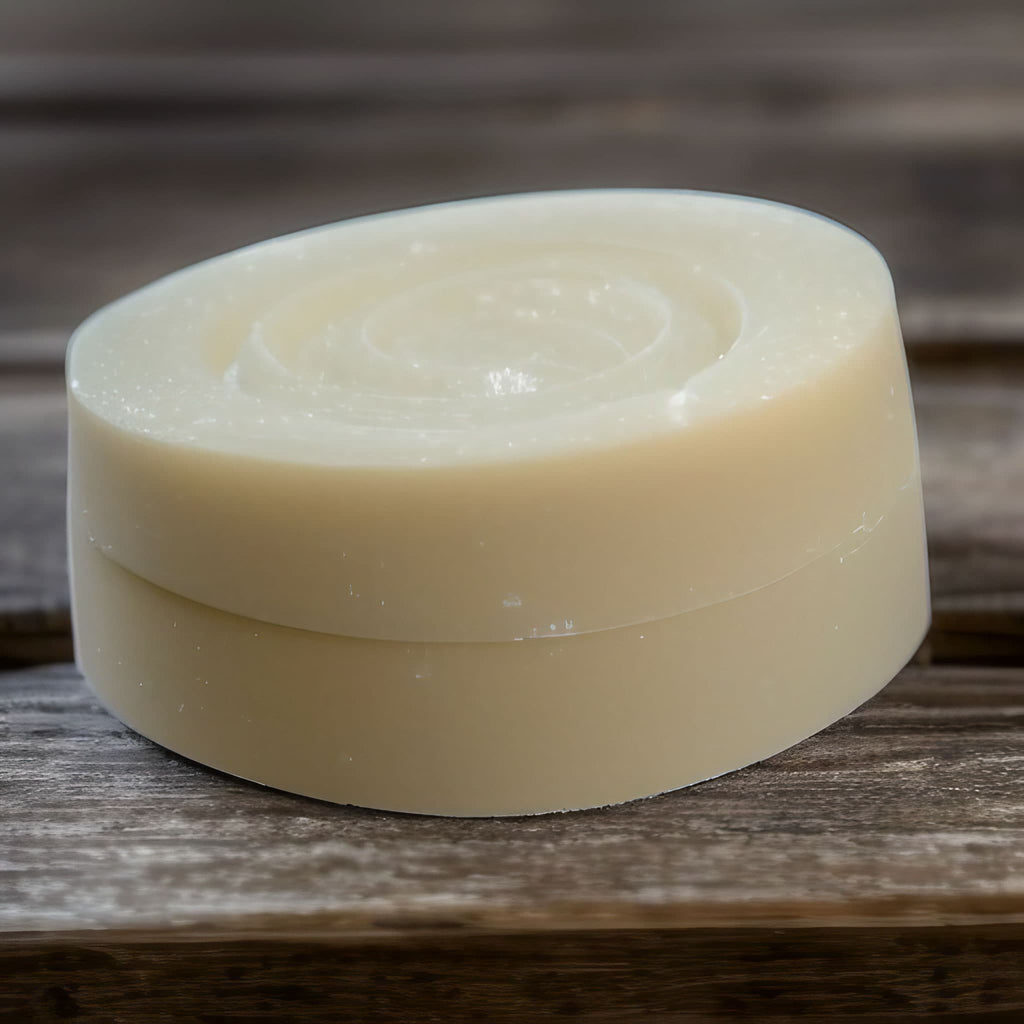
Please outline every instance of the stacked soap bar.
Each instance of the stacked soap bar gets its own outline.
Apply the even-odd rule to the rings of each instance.
[[[593,190],[477,200],[354,220],[253,246],[177,273],[99,312],[76,332],[69,355],[71,450],[69,514],[78,659],[98,695],[130,726],[181,753],[246,778],[325,799],[409,811],[471,815],[528,813],[612,803],[686,785],[771,755],[841,716],[883,686],[914,651],[928,623],[927,573],[914,420],[891,282],[883,260],[865,240],[823,218],[772,203],[699,193]]]

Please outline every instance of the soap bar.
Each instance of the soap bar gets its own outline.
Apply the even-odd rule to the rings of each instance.
[[[223,610],[298,628],[376,639],[484,642],[590,632],[674,615],[762,587],[836,547],[853,529],[876,520],[915,471],[917,452],[889,272],[873,248],[832,223],[770,204],[693,195],[604,192],[470,202],[362,220],[253,247],[178,274],[116,304],[80,329],[70,356],[76,501],[96,544],[120,566],[181,595]]]
[[[683,786],[768,756],[833,721],[881,688],[914,651],[928,623],[927,569],[913,410],[891,281],[882,257],[859,236],[823,218],[775,203],[700,193],[604,190],[490,198],[363,218],[252,246],[174,274],[98,312],[75,333],[68,355],[70,411],[69,524],[77,653],[85,675],[113,711],[144,734],[198,760],[257,781],[339,802],[441,814],[519,814],[607,804]]]

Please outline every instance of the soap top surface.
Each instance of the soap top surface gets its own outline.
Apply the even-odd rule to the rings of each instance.
[[[860,236],[814,214],[759,200],[700,193],[608,190],[495,197],[368,217],[265,242],[178,272],[98,312],[77,331],[69,348],[69,519],[85,540],[128,571],[198,603],[257,620],[320,633],[405,642],[499,642],[595,632],[684,614],[767,587],[837,549],[861,545],[919,477],[912,407],[891,280],[881,256]]]
[[[364,217],[256,244],[175,273],[95,313],[75,334],[67,363],[72,397],[118,430],[174,445],[289,462],[360,467],[450,466],[552,455],[671,434],[834,377],[891,306],[891,282],[883,259],[859,235],[817,215],[767,201],[705,193],[650,190],[599,190],[529,194],[464,201]]]

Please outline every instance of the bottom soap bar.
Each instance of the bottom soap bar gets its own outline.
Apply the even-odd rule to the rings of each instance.
[[[399,811],[466,816],[530,814],[611,804],[679,788],[766,758],[827,726],[873,695],[902,667],[922,639],[929,616],[920,484],[912,482],[877,526],[854,533],[847,544],[767,588],[657,622],[589,634],[505,643],[431,644],[353,639],[276,626],[224,613],[165,591],[116,566],[80,536],[73,545],[78,638],[89,638],[76,655],[99,699],[133,729],[187,757],[256,782],[326,800]]]

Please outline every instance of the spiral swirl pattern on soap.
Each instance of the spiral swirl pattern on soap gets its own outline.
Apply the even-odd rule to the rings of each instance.
[[[400,268],[373,265],[329,276],[253,311],[253,324],[225,371],[226,380],[251,397],[289,404],[304,414],[366,425],[414,423],[421,429],[459,430],[593,409],[594,404],[684,386],[687,380],[725,352],[736,336],[721,288],[700,279],[689,266],[667,264],[663,254],[632,248],[606,246],[527,253],[492,253],[483,262],[478,252],[410,243]]]
[[[604,193],[501,198],[373,216],[276,239],[196,265],[129,296],[82,330],[99,372],[69,364],[72,391],[100,415],[150,438],[275,459],[367,466],[444,465],[612,446],[706,422],[753,403],[773,401],[842,366],[863,335],[875,330],[878,257],[846,242],[835,226],[752,201]],[[816,258],[819,245],[843,248],[841,269]]]

